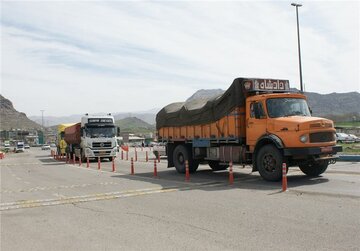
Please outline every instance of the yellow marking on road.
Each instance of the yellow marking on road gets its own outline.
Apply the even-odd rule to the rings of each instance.
[[[0,193],[5,194],[9,193],[24,192],[35,192],[40,190],[43,191],[55,190],[62,189],[84,188],[86,187],[93,186],[99,186],[116,185],[120,183],[114,182],[100,182],[102,183],[85,184],[67,185],[69,186],[64,185],[49,187],[38,187],[26,189],[21,189],[14,191],[10,190],[6,190],[0,191]]]
[[[208,183],[201,185],[196,186],[180,187],[152,188],[141,189],[137,190],[131,190],[116,192],[105,193],[85,195],[82,196],[66,197],[52,199],[36,200],[23,200],[12,202],[4,203],[0,203],[0,211],[14,210],[15,209],[32,208],[50,206],[70,204],[87,202],[116,199],[131,197],[147,195],[154,194],[167,193],[171,192],[192,190],[194,189],[206,187],[221,186],[224,184],[222,183]]]
[[[0,191],[0,193],[4,193],[2,194],[8,193],[12,193],[35,192],[40,190],[42,191],[46,191],[62,189],[81,188],[92,186],[102,186],[113,185],[117,185],[120,183],[114,182],[99,182],[101,183],[86,184],[70,185],[66,186],[64,185],[49,187],[36,187],[25,189],[21,189],[14,191],[8,190]]]
[[[119,192],[114,192],[97,194],[85,195],[83,196],[65,197],[55,199],[35,200],[27,200],[5,203],[0,203],[0,211],[11,210],[15,209],[40,207],[49,206],[69,204],[86,202],[107,200],[130,197],[144,195],[162,193],[170,192],[179,191],[179,188],[150,188],[146,189],[136,190],[131,190]]]
[[[42,165],[42,163],[40,162],[27,162],[29,163],[24,162],[26,163],[12,164],[4,163],[0,163],[0,166],[6,167],[13,166],[17,166],[32,165]]]

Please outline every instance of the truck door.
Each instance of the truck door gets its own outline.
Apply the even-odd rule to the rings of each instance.
[[[247,123],[246,137],[247,143],[250,147],[250,151],[254,150],[254,147],[257,141],[260,137],[266,133],[267,129],[267,119],[263,104],[259,101],[255,101],[253,102],[247,102],[246,108]]]

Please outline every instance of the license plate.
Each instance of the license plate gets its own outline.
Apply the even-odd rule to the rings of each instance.
[[[106,155],[106,151],[99,151],[99,155]]]
[[[326,147],[321,147],[321,152],[324,153],[332,152],[333,150],[332,146],[328,146]]]

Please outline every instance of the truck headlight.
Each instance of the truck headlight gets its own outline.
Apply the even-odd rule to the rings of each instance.
[[[93,156],[93,152],[89,149],[87,147],[86,151],[86,155],[89,156]]]
[[[302,143],[306,143],[308,139],[308,136],[306,135],[301,135],[300,138],[299,138]]]

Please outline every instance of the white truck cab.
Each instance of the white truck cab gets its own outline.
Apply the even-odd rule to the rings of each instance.
[[[16,153],[23,152],[25,151],[24,142],[20,141],[18,142],[17,142],[14,150]]]
[[[116,137],[120,132],[119,128],[115,126],[114,117],[109,114],[104,116],[94,115],[89,115],[87,114],[81,118],[81,140],[80,147],[82,151],[83,158],[89,157],[90,158],[95,158],[99,157],[104,158],[109,158],[116,157],[117,151],[117,144]]]

